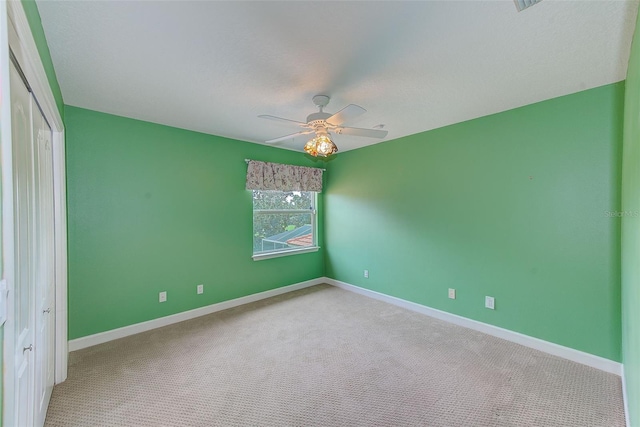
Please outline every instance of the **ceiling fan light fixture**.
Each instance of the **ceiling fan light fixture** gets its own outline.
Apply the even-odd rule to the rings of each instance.
[[[320,134],[306,143],[304,147],[304,151],[314,157],[327,157],[337,152],[338,148],[337,147],[327,134]]]

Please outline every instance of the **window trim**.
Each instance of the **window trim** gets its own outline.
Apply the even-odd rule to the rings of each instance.
[[[268,252],[252,253],[252,259],[256,261],[293,255],[307,253],[317,252],[320,248],[318,245],[318,238],[317,234],[318,226],[318,213],[317,209],[318,199],[318,192],[312,191],[302,191],[305,192],[309,192],[313,194],[313,204],[311,209],[296,209],[292,210],[282,209],[276,209],[272,210],[266,209],[253,210],[253,199],[252,202],[252,219],[256,212],[275,214],[282,213],[286,214],[295,212],[302,213],[310,212],[312,217],[311,226],[313,238],[313,246],[280,250],[273,250]],[[274,190],[258,190],[261,191],[277,191],[284,192],[286,191]]]
[[[312,246],[310,247],[300,248],[277,251],[267,252],[255,254],[251,257],[254,261],[258,261],[267,259],[306,253],[316,252],[321,248],[318,246]]]

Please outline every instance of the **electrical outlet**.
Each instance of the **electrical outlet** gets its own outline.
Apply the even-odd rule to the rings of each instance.
[[[452,299],[456,299],[456,290],[452,288],[449,288],[448,291],[448,298]]]
[[[369,270],[364,270],[364,278],[369,278]]]
[[[159,293],[159,303],[166,302],[167,298],[167,292],[165,291]]]
[[[203,284],[199,284],[198,286],[197,284],[197,294],[203,294]]]
[[[489,296],[485,296],[485,307],[489,309],[495,309],[495,301],[494,297]]]

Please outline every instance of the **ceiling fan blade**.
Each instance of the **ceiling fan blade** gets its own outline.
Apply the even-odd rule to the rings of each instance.
[[[334,126],[338,126],[363,114],[367,111],[363,108],[354,104],[350,104],[338,112],[334,114],[330,117],[326,119],[326,122]]]
[[[266,139],[265,143],[274,143],[286,140],[295,138],[296,136],[309,134],[314,132],[312,131],[314,130],[310,130],[308,131],[304,131],[298,132],[273,139],[267,140]]]
[[[368,129],[348,127],[340,127],[333,130],[334,133],[347,135],[378,138],[382,138],[387,137],[388,131],[384,130],[372,129]]]
[[[293,120],[278,117],[269,115],[259,115],[258,117],[260,118],[267,119],[275,121],[283,122],[289,124],[293,124],[304,127],[307,127],[307,123],[305,123]]]

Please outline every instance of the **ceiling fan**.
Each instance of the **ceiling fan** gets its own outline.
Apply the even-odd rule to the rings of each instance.
[[[355,118],[365,113],[365,109],[355,104],[351,104],[334,114],[324,112],[323,108],[329,103],[330,97],[325,95],[317,95],[312,98],[314,104],[319,108],[319,112],[313,113],[308,116],[306,123],[294,120],[286,119],[269,115],[260,115],[258,117],[294,125],[303,129],[294,133],[265,141],[267,143],[274,143],[294,138],[300,135],[315,134],[315,137],[308,141],[304,148],[305,151],[313,156],[318,156],[325,157],[338,151],[337,147],[334,142],[330,139],[330,133],[357,136],[379,138],[384,138],[389,132],[379,129],[367,129],[341,126],[346,122]]]

